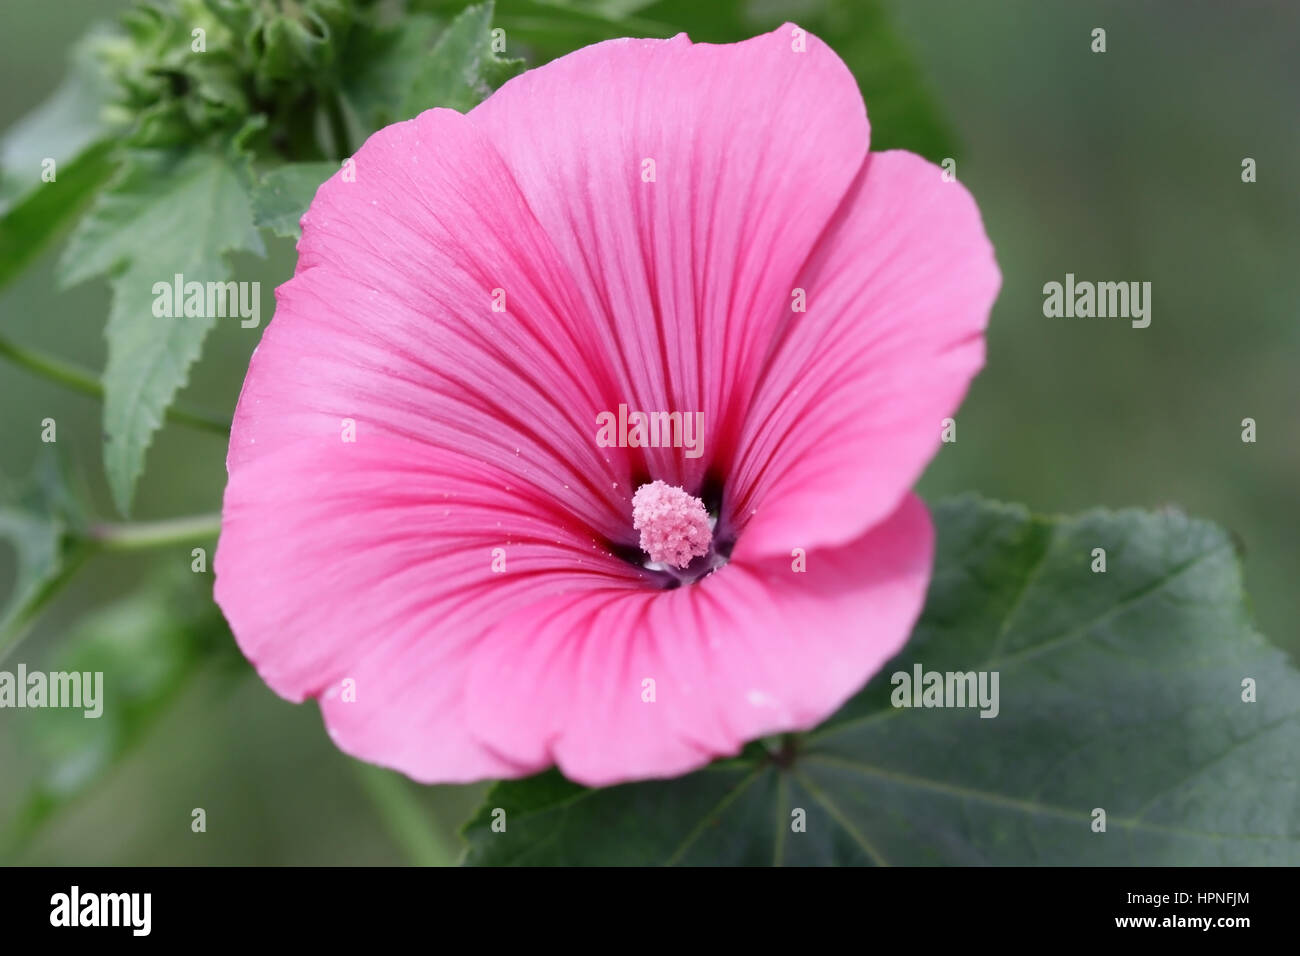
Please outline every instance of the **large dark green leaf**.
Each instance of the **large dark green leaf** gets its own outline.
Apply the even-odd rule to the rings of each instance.
[[[910,643],[863,691],[822,727],[773,747],[752,744],[741,756],[677,780],[586,790],[551,774],[496,786],[466,830],[470,864],[1296,864],[1300,858],[1300,675],[1251,626],[1232,542],[1220,528],[1173,512],[1099,511],[1068,519],[1031,517],[1025,510],[966,497],[939,506],[937,563],[926,608]],[[1000,709],[993,720],[970,708],[894,708],[890,676],[916,664],[930,672],[999,672]],[[492,831],[493,808],[505,809],[506,832]],[[1258,702],[1243,701],[1244,680],[1257,681]],[[1106,549],[1106,572],[1092,571],[1095,548]],[[1106,811],[1106,832],[1093,832],[1094,810]],[[806,832],[791,831],[796,809],[806,813]]]

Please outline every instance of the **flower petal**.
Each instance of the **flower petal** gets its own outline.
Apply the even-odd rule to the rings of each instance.
[[[499,623],[476,650],[468,682],[467,713],[471,730],[506,761],[538,769],[556,763],[571,780],[598,787],[632,779],[678,775],[740,749],[746,741],[777,732],[812,728],[832,713],[903,646],[922,606],[932,562],[933,530],[923,502],[909,495],[893,515],[853,543],[808,554],[806,573],[795,572],[790,556],[731,564],[691,587],[659,592],[601,589],[549,599]],[[647,702],[648,680],[653,680],[654,702]]]
[[[603,357],[575,326],[576,298],[564,268],[491,143],[464,116],[449,110],[433,110],[375,133],[355,156],[355,181],[338,172],[321,187],[305,218],[296,276],[277,290],[277,310],[250,365],[232,431],[228,468],[233,472],[267,452],[305,438],[327,455],[338,447],[344,418],[353,421],[358,444],[382,435],[464,452],[557,499],[571,519],[629,547],[637,542],[629,521],[632,481],[625,451],[595,446],[595,414],[607,405],[610,392]],[[504,290],[504,312],[493,311],[494,290]]]
[[[863,161],[870,136],[861,97],[851,73],[823,42],[789,24],[771,33],[730,45],[692,44],[683,34],[671,40],[614,40],[588,47],[512,79],[468,115],[496,144],[581,292],[586,332],[608,358],[618,401],[635,411],[704,412],[704,455],[688,459],[679,448],[645,449],[640,480],[660,479],[696,495],[711,466],[726,457],[773,330],[788,311],[796,275]]]
[[[571,589],[644,587],[642,573],[563,521],[558,502],[510,484],[513,476],[464,455],[381,435],[350,445],[327,439],[297,441],[248,462],[232,473],[226,492],[222,533],[215,561],[215,595],[243,652],[274,691],[294,701],[319,695],[333,738],[347,752],[427,780],[467,780],[519,774],[516,765],[483,748],[470,736],[464,721],[464,683],[483,632],[501,617]],[[339,687],[350,678],[356,701],[345,700]]]
[[[798,280],[807,295],[807,313],[793,314],[774,346],[758,393],[750,407],[740,446],[729,472],[731,521],[742,530],[735,556],[779,554],[851,541],[895,509],[941,444],[942,420],[954,413],[984,358],[983,332],[1001,280],[976,204],[961,183],[944,181],[938,167],[911,153],[891,151],[872,155]]]

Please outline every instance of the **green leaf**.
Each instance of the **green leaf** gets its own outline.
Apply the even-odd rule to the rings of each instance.
[[[676,780],[585,790],[551,773],[495,787],[465,831],[471,864],[1081,864],[1138,865],[1293,864],[1300,862],[1300,674],[1251,627],[1233,544],[1222,529],[1172,512],[1094,511],[1075,518],[1033,518],[1025,510],[965,497],[941,504],[935,513],[938,536],[935,571],[925,611],[906,649],[826,724],[775,749],[751,744],[741,756]],[[999,713],[985,720],[977,709],[893,707],[891,676],[915,665],[927,671],[999,673]],[[492,832],[493,808],[506,810],[507,832]],[[1258,702],[1243,702],[1246,678],[1257,681]],[[1106,572],[1091,571],[1096,547],[1106,550]],[[1106,832],[1092,831],[1096,807],[1106,811]],[[793,812],[806,813],[806,832],[792,832]]]
[[[115,166],[105,97],[109,87],[94,50],[107,34],[97,29],[82,39],[73,50],[69,73],[59,87],[41,104],[10,127],[0,139],[0,288],[22,271],[64,227],[86,208],[88,201],[109,179]],[[46,160],[53,160],[54,181],[46,181]]]
[[[254,188],[252,199],[254,220],[257,227],[269,229],[278,236],[296,238],[300,236],[299,220],[306,211],[319,188],[339,167],[331,163],[290,163],[272,170]]]
[[[238,658],[224,621],[214,605],[201,599],[199,592],[211,579],[191,574],[187,569],[179,573],[193,579],[179,587],[163,579],[152,581],[141,591],[95,612],[81,621],[48,665],[27,665],[29,673],[37,670],[102,675],[101,689],[93,710],[100,710],[98,717],[86,717],[86,709],[47,709],[38,719],[20,722],[20,743],[34,754],[38,772],[0,842],[4,857],[14,855],[52,815],[94,787],[162,717],[187,682],[208,662]]]
[[[871,126],[871,150],[878,151],[899,148],[913,151],[936,163],[960,153],[958,142],[909,47],[896,32],[882,3],[859,0],[826,0],[821,15],[806,26],[829,44],[846,63],[857,79],[865,101]]]
[[[93,145],[70,162],[57,167],[56,179],[29,192],[0,216],[0,288],[15,277],[39,254],[60,231],[85,209],[91,199],[109,180],[115,168],[112,144],[103,142]]]
[[[524,68],[523,60],[499,58],[492,50],[491,29],[494,4],[487,2],[468,7],[452,21],[422,65],[407,93],[402,112],[406,118],[433,107],[446,107],[466,113],[508,79],[522,72]]]
[[[0,537],[9,541],[16,555],[16,574],[13,588],[0,616],[0,661],[15,647],[41,608],[89,554],[90,549],[84,535],[84,523],[81,510],[69,492],[60,460],[51,452],[39,457],[32,475],[23,485],[5,487],[0,495]]]
[[[409,118],[403,111],[404,102],[430,54],[441,25],[438,20],[427,16],[409,15],[396,26],[355,36],[347,57],[352,66],[343,77],[343,97],[368,133],[394,122]]]
[[[61,84],[42,104],[20,119],[0,139],[0,213],[5,213],[34,192],[50,185],[42,180],[42,163],[46,158],[54,159],[59,182],[75,160],[113,132],[105,117],[109,86],[94,52],[107,34],[98,28],[82,39],[73,50],[69,74]]]
[[[496,0],[494,22],[505,30],[512,48],[516,42],[522,42],[542,62],[558,57],[579,47],[617,37],[668,37],[679,31],[681,26],[631,15],[650,4],[645,0],[619,0],[584,3],[561,0]],[[462,0],[424,0],[420,6],[450,15],[460,8]],[[682,12],[688,19],[707,14],[706,5],[698,4],[696,9]]]
[[[171,283],[178,273],[188,282],[217,282],[230,278],[224,253],[240,249],[264,255],[264,246],[254,226],[245,168],[220,153],[143,151],[131,154],[123,176],[106,192],[71,237],[61,263],[61,280],[66,286],[103,273],[112,276],[113,302],[107,325],[108,357],[105,373],[104,458],[109,483],[118,509],[128,512],[148,446],[179,389],[186,383],[190,366],[198,357],[207,333],[216,321],[214,316],[162,318],[153,315],[154,283]]]
[[[523,71],[523,60],[501,59],[491,51],[492,2],[465,8],[440,34],[440,21],[418,14],[405,17],[397,27],[356,37],[348,57],[358,65],[346,75],[341,97],[364,131],[410,118],[428,108],[447,107],[467,112],[511,76]],[[300,234],[298,222],[320,186],[338,167],[332,164],[310,162],[285,165],[269,172],[254,189],[253,203],[256,224],[281,236],[297,238]]]

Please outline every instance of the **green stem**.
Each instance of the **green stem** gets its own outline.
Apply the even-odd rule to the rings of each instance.
[[[377,810],[385,828],[412,864],[419,866],[452,866],[456,857],[433,824],[429,810],[415,797],[407,780],[395,772],[356,761],[355,765],[360,783]]]
[[[220,532],[221,514],[214,513],[155,521],[112,524],[105,523],[94,525],[89,529],[89,538],[103,550],[124,551],[141,550],[195,541],[216,537]]]
[[[56,577],[48,582],[36,601],[31,602],[0,628],[0,662],[9,655],[27,635],[40,608],[69,581],[86,560],[101,551],[135,551],[205,540],[216,537],[220,533],[221,515],[217,513],[182,517],[149,522],[104,523],[93,524],[75,539],[64,558],[64,565]]]
[[[0,337],[0,355],[38,375],[82,393],[102,400],[104,396],[103,386],[92,373],[72,363],[20,346]],[[229,424],[221,419],[176,407],[169,407],[165,413],[167,418],[173,422],[224,435],[229,435]]]

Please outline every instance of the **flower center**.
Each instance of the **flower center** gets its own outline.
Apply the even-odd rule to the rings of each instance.
[[[687,493],[684,489],[657,480],[640,487],[633,496],[633,525],[640,533],[640,546],[652,562],[666,565],[670,568],[685,569],[696,558],[709,553],[712,540],[712,530],[708,512],[702,500]]]

